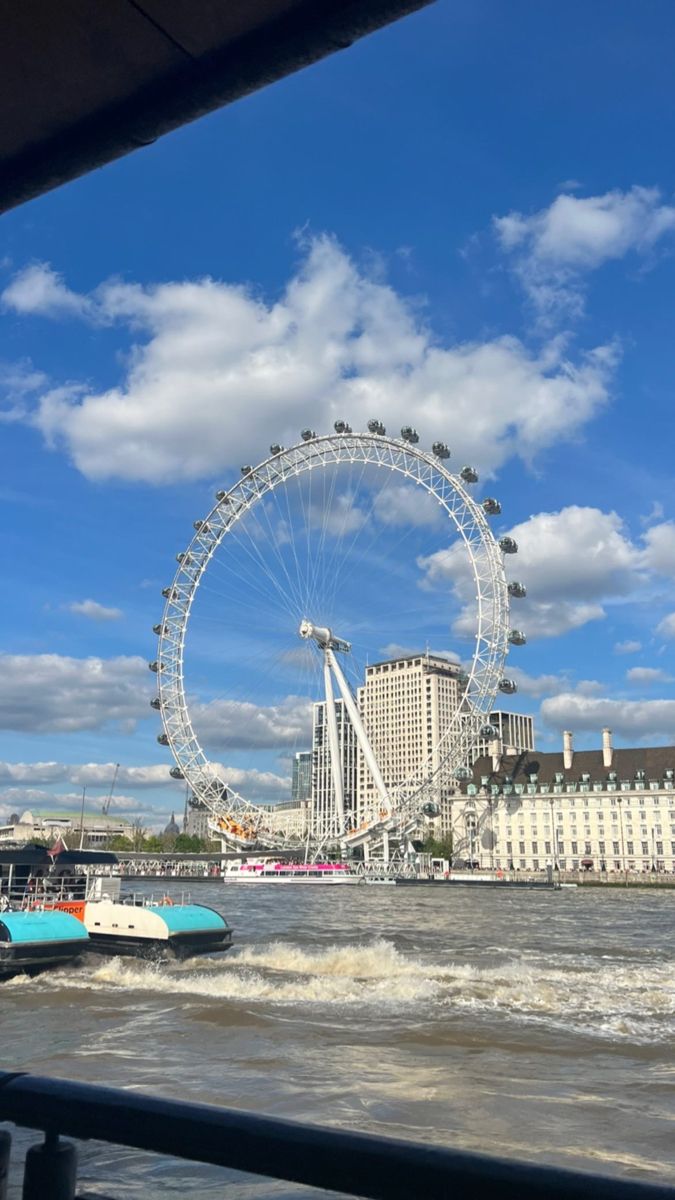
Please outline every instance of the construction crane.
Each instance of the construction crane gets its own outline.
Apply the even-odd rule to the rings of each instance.
[[[121,765],[118,762],[115,767],[110,788],[108,795],[104,801],[102,807],[102,815],[107,816],[109,811],[118,774]]]

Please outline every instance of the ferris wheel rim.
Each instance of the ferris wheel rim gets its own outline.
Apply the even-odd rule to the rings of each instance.
[[[195,522],[196,531],[186,551],[177,556],[179,564],[170,588],[164,590],[166,602],[159,632],[157,668],[159,691],[158,701],[164,732],[160,740],[171,749],[179,774],[215,814],[218,810],[216,791],[227,796],[227,809],[235,809],[244,822],[230,834],[246,843],[252,841],[245,814],[258,820],[261,807],[248,801],[215,772],[192,727],[183,674],[184,649],[192,607],[201,580],[221,542],[245,513],[278,487],[318,466],[358,463],[384,466],[422,485],[442,505],[463,540],[474,575],[478,602],[475,647],[466,687],[479,680],[478,700],[489,704],[476,707],[474,695],[470,703],[476,719],[463,725],[472,728],[488,718],[486,710],[493,705],[508,648],[509,597],[502,553],[488,523],[486,510],[471,496],[459,474],[453,474],[436,455],[410,442],[381,433],[352,432],[312,435],[287,449],[279,447],[255,467],[242,468],[242,478],[216,494],[216,502],[203,521]],[[452,755],[452,745],[432,774],[392,789],[400,798],[399,808],[410,807],[426,782],[438,776]],[[485,561],[479,570],[474,547],[482,549]],[[455,510],[456,503],[468,520],[462,525]],[[468,537],[466,527],[470,528],[474,542]]]

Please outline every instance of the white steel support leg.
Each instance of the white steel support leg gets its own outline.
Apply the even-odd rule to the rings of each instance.
[[[390,816],[393,808],[386,787],[352,695],[338,663],[331,649],[327,648],[325,652],[325,663],[329,664],[332,669],[359,743],[379,795],[383,807]]]
[[[326,715],[328,731],[332,778],[335,797],[335,808],[338,829],[342,831],[344,827],[345,812],[344,807],[344,794],[342,768],[335,703],[330,668],[332,655],[330,650],[324,650],[324,681],[326,700]]]

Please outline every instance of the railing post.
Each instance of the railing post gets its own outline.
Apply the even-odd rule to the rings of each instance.
[[[6,1200],[8,1192],[8,1181],[9,1165],[11,1145],[11,1135],[8,1131],[0,1130],[0,1200]]]
[[[77,1152],[74,1144],[60,1140],[58,1134],[46,1133],[44,1142],[30,1147],[26,1154],[22,1200],[70,1200],[74,1200],[76,1188],[77,1164]]]

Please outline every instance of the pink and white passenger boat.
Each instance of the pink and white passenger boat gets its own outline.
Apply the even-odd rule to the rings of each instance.
[[[337,862],[317,862],[297,863],[288,861],[267,859],[248,859],[242,862],[227,862],[222,876],[225,882],[250,883],[258,882],[267,883],[338,884],[357,884],[361,878],[353,870],[350,864]]]

